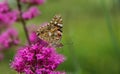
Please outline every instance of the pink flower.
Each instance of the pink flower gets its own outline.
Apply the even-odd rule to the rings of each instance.
[[[37,36],[35,32],[32,32],[29,34],[29,38],[32,43],[36,40]]]
[[[26,3],[28,3],[34,5],[40,5],[45,3],[45,0],[21,0],[21,2]]]
[[[32,44],[33,45],[22,47],[24,48],[20,48],[15,56],[15,57],[12,63],[11,62],[11,67],[18,72],[28,74],[65,74],[65,73],[57,71],[54,70],[59,66],[57,65],[59,65],[63,62],[64,62],[65,59],[63,55],[57,53],[55,49],[56,48],[51,47],[47,47],[48,45],[47,43],[42,40],[38,39],[37,38],[37,42]]]
[[[40,28],[39,27],[38,25],[33,25],[35,24],[27,26],[27,29],[29,34],[29,38],[32,44],[33,43],[37,41],[35,40],[39,37],[36,35],[36,29]]]
[[[3,2],[0,2],[0,28],[7,27],[11,25],[15,22],[17,18],[17,14],[16,11],[10,9],[9,5],[8,5],[7,1]]]
[[[6,13],[0,13],[0,29],[4,27],[8,27],[14,24],[14,23],[17,19],[18,15],[17,11],[13,10],[15,11],[11,11]]]
[[[38,8],[36,7],[32,7],[27,10],[29,11],[24,12],[22,16],[24,19],[28,20],[33,18],[41,14],[40,13],[40,12]]]
[[[5,0],[5,2],[0,2],[0,13],[4,13],[9,12],[10,9],[8,4]]]
[[[19,11],[17,10],[14,10],[10,11],[10,12],[5,14],[7,17],[8,15],[9,21],[11,21],[11,25],[12,24],[17,21],[19,13]]]
[[[67,74],[64,72],[56,71],[52,71],[48,69],[43,68],[41,69],[36,70],[36,74]]]
[[[12,10],[8,4],[7,0],[3,1],[5,2],[0,2],[0,29],[8,27],[12,25],[13,23],[14,25],[14,21],[15,23],[18,18],[18,11],[16,10]]]
[[[11,28],[9,29],[5,30],[7,31],[1,33],[0,36],[0,50],[7,49],[13,45],[15,45],[19,44],[19,40],[17,31],[15,29]]]

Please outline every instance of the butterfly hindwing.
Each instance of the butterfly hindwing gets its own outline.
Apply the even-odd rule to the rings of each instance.
[[[61,16],[58,15],[54,16],[55,17],[51,20],[53,21],[49,21],[51,22],[46,25],[42,26],[38,29],[37,34],[40,39],[44,40],[50,44],[51,45],[55,47],[62,47],[63,46],[62,43],[60,43],[62,36],[62,30],[63,24]]]

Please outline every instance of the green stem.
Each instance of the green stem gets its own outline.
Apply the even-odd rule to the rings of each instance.
[[[17,6],[20,13],[20,20],[23,26],[27,40],[30,46],[31,43],[29,37],[28,31],[27,30],[26,23],[22,16],[22,8],[20,2],[20,0],[17,0]]]
[[[119,50],[119,46],[117,40],[117,38],[114,32],[112,25],[113,25],[110,13],[107,8],[105,4],[105,1],[103,0],[101,0],[102,8],[103,8],[106,21],[109,33],[110,33],[110,36],[115,50],[116,49],[118,53]]]

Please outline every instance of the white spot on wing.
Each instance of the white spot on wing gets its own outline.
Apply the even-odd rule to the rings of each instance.
[[[58,24],[58,26],[62,27],[63,25],[62,24]]]
[[[55,24],[57,24],[56,20],[54,23]]]
[[[48,32],[48,35],[51,36],[53,34],[50,32]]]

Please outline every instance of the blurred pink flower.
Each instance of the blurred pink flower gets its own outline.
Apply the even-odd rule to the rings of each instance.
[[[10,16],[8,17],[11,22],[11,24],[15,24],[13,23],[16,22],[18,18],[19,12],[18,10],[13,10],[11,11],[7,13],[6,12],[6,16]]]
[[[15,45],[19,44],[19,39],[18,35],[17,30],[13,29],[14,28],[10,28],[6,30],[6,31],[1,33],[0,36],[0,50],[7,49],[13,45]]]
[[[21,2],[26,3],[28,3],[34,5],[39,5],[44,4],[46,0],[21,0]]]
[[[24,48],[20,48],[17,52],[17,54],[16,54],[14,59],[12,63],[11,62],[11,67],[16,70],[16,71],[20,73],[31,74],[65,74],[65,73],[57,71],[55,71],[56,68],[63,62],[64,62],[65,59],[63,55],[57,53],[55,48],[51,47],[47,47],[48,45],[47,43],[42,40],[38,39],[37,38],[37,42],[32,44],[33,45],[22,47]]]
[[[9,12],[10,8],[7,2],[7,1],[3,2],[0,2],[0,13],[4,13]]]
[[[41,13],[37,7],[32,7],[27,10],[29,11],[24,12],[22,16],[25,20],[28,20],[33,18],[39,15],[41,14],[39,13]]]
[[[15,23],[18,18],[18,11],[16,10],[12,10],[8,4],[8,1],[6,0],[3,1],[5,2],[0,2],[0,29],[8,27],[12,25],[13,23],[14,25],[14,21]]]
[[[29,35],[29,36],[31,43],[34,43],[37,37],[36,33],[35,32],[31,32]]]
[[[15,9],[14,11],[12,11],[5,13],[0,13],[0,29],[4,27],[9,27],[14,24],[14,23],[17,19],[18,15],[18,13]]]

